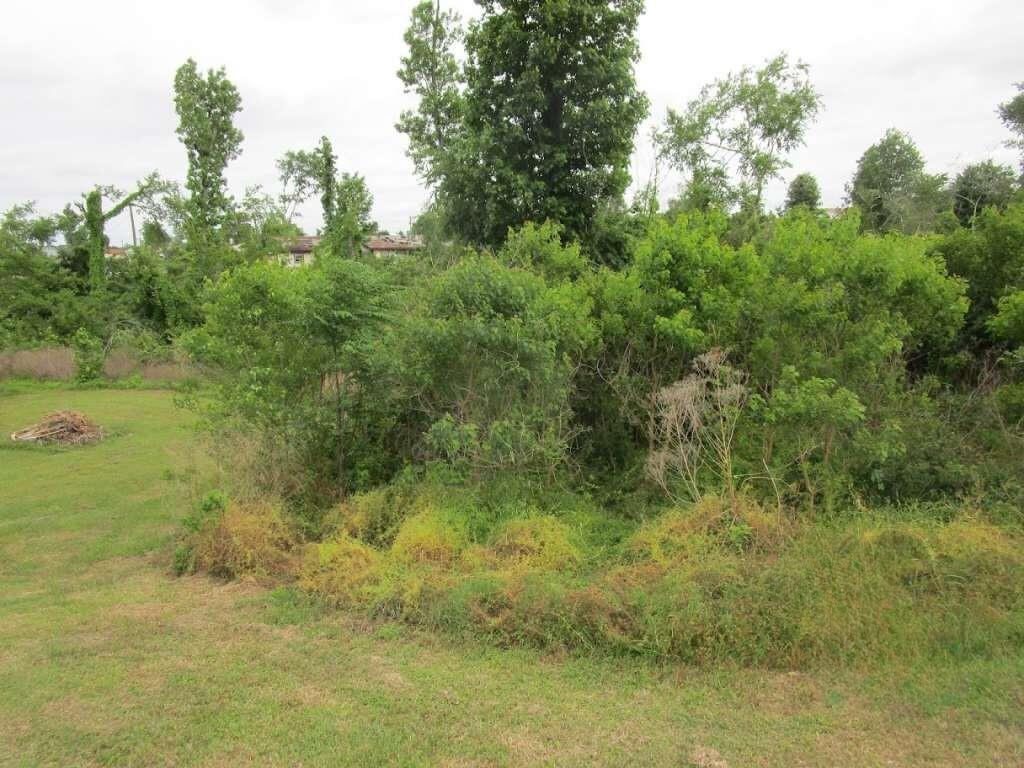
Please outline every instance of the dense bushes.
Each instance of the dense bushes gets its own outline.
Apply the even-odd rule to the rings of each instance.
[[[782,666],[928,655],[967,656],[1005,652],[1024,639],[1021,395],[1015,255],[1017,206],[976,217],[973,230],[944,237],[862,234],[856,212],[834,220],[800,206],[785,215],[752,222],[754,237],[736,246],[729,218],[714,212],[651,218],[620,270],[594,265],[551,224],[521,228],[496,253],[449,250],[446,257],[420,262],[350,261],[326,255],[304,270],[259,263],[231,269],[203,293],[203,324],[182,339],[216,386],[202,410],[218,449],[232,458],[235,503],[192,531],[180,562],[226,576],[292,580],[327,603],[458,632],[484,633],[501,643],[599,649],[700,662],[727,660]],[[982,286],[982,254],[1000,250],[1001,286]]]

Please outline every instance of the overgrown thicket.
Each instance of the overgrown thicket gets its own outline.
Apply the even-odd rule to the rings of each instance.
[[[480,1],[481,16],[467,25],[432,1],[415,6],[399,77],[419,103],[396,126],[409,137],[409,155],[434,196],[413,229],[427,241],[420,255],[392,260],[363,257],[360,244],[375,228],[366,180],[337,170],[332,142],[286,153],[278,164],[284,190],[277,201],[253,189],[239,202],[227,194],[225,168],[243,141],[232,120],[242,101],[222,69],[202,74],[190,60],[175,78],[179,131],[190,161],[186,196],[153,176],[128,195],[100,187],[55,219],[16,208],[0,224],[0,347],[74,341],[80,369],[98,371],[113,339],[130,336],[187,354],[209,385],[192,398],[210,446],[230,469],[231,484],[190,516],[175,567],[225,576],[292,581],[333,604],[510,642],[774,665],[938,655],[961,657],[1019,649],[1024,631],[1024,204],[1016,170],[988,161],[969,165],[953,179],[930,173],[911,137],[891,129],[859,159],[843,211],[823,210],[815,177],[797,173],[781,210],[765,210],[765,186],[782,175],[822,105],[805,64],[782,55],[709,84],[653,136],[659,158],[683,175],[680,193],[662,212],[655,183],[624,199],[635,132],[648,104],[634,81],[638,0],[568,0],[560,3]],[[102,259],[104,199],[147,211],[143,242],[123,259]],[[276,257],[296,228],[294,208],[315,195],[323,206],[323,239],[311,265],[289,269]],[[1000,108],[1007,127],[1020,135],[1019,96]],[[56,260],[45,251],[64,232]]]
[[[834,220],[801,207],[763,222],[754,241],[732,245],[726,214],[694,212],[652,219],[622,270],[597,266],[553,224],[523,226],[497,251],[453,253],[448,261],[383,264],[325,258],[304,272],[263,264],[234,270],[207,293],[206,322],[186,343],[214,372],[218,390],[207,413],[217,443],[235,456],[239,482],[226,512],[204,517],[180,553],[181,562],[230,576],[293,581],[329,602],[454,631],[480,632],[504,642],[785,666],[941,654],[957,657],[1011,650],[1024,638],[1022,449],[1024,444],[1019,338],[1009,333],[1018,277],[1008,280],[982,311],[969,255],[1000,246],[1018,262],[1024,252],[1024,205],[1016,203],[950,235],[863,234],[857,212]]]

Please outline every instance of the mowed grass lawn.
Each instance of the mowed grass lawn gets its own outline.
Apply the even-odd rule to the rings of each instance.
[[[214,472],[195,449],[186,414],[176,409],[169,392],[32,389],[0,396],[0,765],[9,766],[701,766],[1024,766],[1024,659],[983,660],[966,665],[922,668],[800,672],[658,666],[631,659],[561,658],[424,634],[393,624],[370,625],[343,614],[323,612],[291,591],[171,576],[169,565],[177,523]],[[110,437],[96,446],[64,450],[12,446],[8,433],[61,407],[81,410],[105,426]]]

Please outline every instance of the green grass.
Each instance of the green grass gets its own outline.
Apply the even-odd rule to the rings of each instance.
[[[718,766],[1007,766],[1024,764],[1024,656],[881,670],[794,673],[649,664],[623,659],[560,657],[441,637],[394,624],[370,625],[329,610],[289,588],[267,591],[246,583],[221,584],[203,577],[173,578],[169,573],[175,533],[194,500],[211,485],[214,470],[194,448],[187,416],[174,408],[170,392],[25,387],[0,397],[0,766],[223,766],[236,765],[325,766]],[[12,446],[5,435],[60,407],[82,410],[104,426],[110,436],[99,445],[67,450]]]

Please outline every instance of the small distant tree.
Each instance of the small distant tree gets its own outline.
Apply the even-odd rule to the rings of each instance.
[[[291,219],[295,216],[297,207],[307,201],[318,189],[318,165],[315,151],[299,150],[288,150],[276,163],[282,190],[278,198],[287,218]]]
[[[688,177],[687,198],[691,206],[746,203],[748,207],[760,208],[765,185],[787,167],[786,154],[803,144],[807,127],[820,110],[821,100],[810,81],[808,66],[801,62],[791,63],[785,54],[780,54],[755,71],[748,67],[705,86],[683,111],[669,110],[665,125],[658,138],[662,153]]]
[[[821,207],[821,197],[819,184],[813,175],[806,173],[801,173],[795,177],[789,186],[785,206],[787,210],[802,206],[810,210],[815,210]]]
[[[189,193],[186,203],[187,236],[195,243],[208,243],[228,216],[232,205],[224,174],[227,164],[240,155],[243,133],[234,125],[234,117],[241,109],[241,98],[237,89],[227,77],[224,68],[208,70],[205,75],[200,72],[195,61],[190,58],[177,70],[174,81],[175,105],[180,121],[176,133],[186,149],[188,160],[186,187]]]
[[[976,217],[986,207],[1005,208],[1012,198],[1015,190],[1015,173],[1012,168],[988,160],[965,167],[957,176],[952,185],[953,210],[962,226],[972,226]]]

